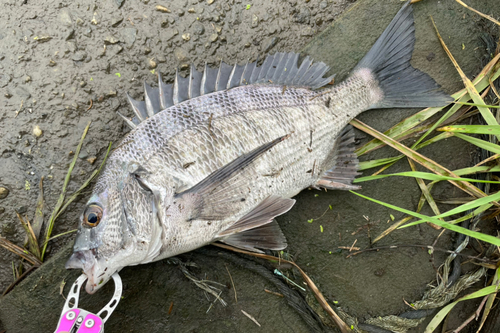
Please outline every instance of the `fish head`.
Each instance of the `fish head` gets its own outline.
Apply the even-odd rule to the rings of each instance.
[[[123,267],[152,261],[159,254],[161,247],[161,225],[158,219],[154,202],[154,194],[138,182],[134,174],[128,174],[118,183],[102,185],[101,179],[106,180],[107,175],[103,174],[96,185],[93,193],[80,217],[80,221],[72,255],[66,264],[66,269],[82,269],[87,277],[86,291],[90,294],[94,293],[109,280],[114,273],[120,271]]]

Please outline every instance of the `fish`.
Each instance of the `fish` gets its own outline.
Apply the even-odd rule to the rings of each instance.
[[[100,289],[114,273],[127,266],[143,264],[174,256],[216,242],[222,242],[248,251],[281,250],[287,247],[286,239],[275,218],[289,211],[295,203],[293,197],[305,188],[336,190],[354,190],[360,188],[352,183],[358,173],[358,160],[354,150],[354,131],[348,123],[361,112],[372,109],[428,107],[443,106],[453,101],[429,75],[410,66],[415,40],[415,32],[412,5],[407,1],[376,42],[344,81],[330,86],[333,76],[324,77],[330,67],[305,56],[299,66],[299,53],[277,53],[267,56],[260,67],[254,62],[231,66],[221,62],[219,68],[206,67],[200,72],[192,64],[189,76],[184,78],[177,72],[173,85],[166,85],[158,72],[158,89],[144,83],[145,95],[143,102],[128,97],[135,115],[132,119],[119,114],[131,130],[110,155],[81,216],[72,254],[66,264],[67,269],[81,269],[88,278],[85,290],[91,294]]]

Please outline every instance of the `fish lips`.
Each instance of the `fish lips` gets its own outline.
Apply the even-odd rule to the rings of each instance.
[[[96,282],[96,274],[98,270],[98,263],[95,257],[93,250],[84,250],[80,251],[77,251],[73,253],[66,263],[65,266],[66,269],[81,269],[88,278],[86,288],[87,293],[92,294],[98,289]]]

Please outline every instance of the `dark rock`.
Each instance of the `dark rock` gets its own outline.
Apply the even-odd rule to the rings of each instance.
[[[132,47],[136,39],[137,31],[137,29],[133,28],[125,28],[120,31],[123,40],[128,47]]]
[[[65,35],[65,40],[69,40],[74,38],[75,31],[74,29],[70,29],[70,31],[69,29]]]
[[[111,25],[112,27],[116,27],[121,23],[123,22],[123,17],[116,17],[111,20]]]
[[[120,8],[121,8],[124,2],[124,0],[115,0],[115,2],[119,9]]]
[[[78,51],[76,52],[75,52],[72,58],[72,60],[77,61],[83,61],[87,57],[87,53],[84,51]]]
[[[114,36],[112,35],[106,36],[104,40],[105,44],[115,44],[119,42],[120,42],[120,40]]]
[[[12,77],[8,74],[0,74],[0,88],[6,87],[8,84],[12,79]]]
[[[297,23],[301,23],[304,24],[308,23],[310,18],[311,14],[310,10],[307,8],[301,8],[299,12],[295,15],[295,20]]]
[[[27,207],[25,206],[21,206],[16,209],[16,210],[19,214],[23,214],[27,212]]]
[[[194,36],[195,35],[202,35],[205,31],[204,25],[199,22],[195,22],[192,27]]]
[[[62,24],[67,26],[70,27],[72,26],[73,22],[71,15],[68,10],[64,9],[60,11],[59,16],[59,20]]]
[[[22,87],[17,87],[14,92],[16,93],[14,94],[20,98],[25,101],[29,99],[31,97],[31,93],[24,88]]]

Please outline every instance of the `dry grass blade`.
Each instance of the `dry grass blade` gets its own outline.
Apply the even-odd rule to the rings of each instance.
[[[258,321],[252,316],[243,310],[241,310],[242,313],[251,320],[257,325],[260,327],[261,327],[260,323],[258,323]]]
[[[22,216],[16,211],[16,214],[26,232],[28,239],[28,247],[30,252],[36,257],[40,259],[40,251],[37,239],[32,228],[30,223],[28,219],[24,220]]]
[[[480,166],[486,163],[499,158],[500,156],[500,154],[495,154],[486,159],[480,162],[473,167],[476,167]]]
[[[0,246],[1,246],[13,253],[23,258],[33,265],[35,266],[39,266],[43,263],[42,262],[32,254],[26,250],[16,245],[9,241],[5,238],[1,236],[0,237]]]
[[[453,177],[457,178],[457,176],[449,170],[440,165],[434,161],[420,154],[415,151],[388,137],[356,119],[351,120],[352,125],[368,134],[369,134],[376,138],[385,142],[386,144],[399,151],[421,165],[435,173],[442,176]],[[477,197],[484,197],[487,195],[479,189],[468,182],[462,181],[455,181],[449,180],[449,182],[471,195]],[[500,206],[497,202],[496,205]]]
[[[39,238],[41,229],[43,224],[44,214],[43,215],[44,202],[43,183],[44,177],[41,177],[39,185],[40,190],[39,195],[37,200],[37,204],[35,212],[35,216],[33,222],[32,227],[35,238],[37,239]]]
[[[86,135],[90,127],[91,123],[90,121],[85,128],[71,163],[65,178],[62,191],[50,218],[45,230],[45,240],[43,248],[41,254],[41,260],[43,261],[47,246],[48,242],[47,242],[51,235],[55,220],[58,214],[58,213],[64,202],[65,197],[68,183],[69,183],[73,169],[76,163],[78,157]]]
[[[476,104],[485,105],[483,100],[476,89],[474,85],[468,78],[464,73],[456,61],[446,45],[444,41],[440,35],[434,20],[430,17],[436,31],[437,36],[443,48],[447,54],[460,75],[470,96]],[[481,106],[477,106],[478,109],[488,125],[498,125],[498,122],[489,109],[489,108]],[[500,135],[496,137],[500,140]],[[498,60],[498,54],[495,58]],[[456,0],[459,2],[461,0]]]
[[[433,198],[430,193],[429,189],[422,178],[415,178],[416,181],[429,205],[433,211],[435,215],[439,215],[441,214]],[[409,158],[408,157],[408,162],[412,170],[413,171],[417,171],[414,162]],[[430,223],[428,223],[430,226],[437,230],[441,230],[441,227],[435,225]]]
[[[351,333],[352,331],[348,325],[340,318],[330,306],[322,294],[319,290],[314,283],[298,265],[294,262],[286,260],[282,258],[278,258],[270,255],[256,253],[243,250],[230,246],[223,244],[217,243],[213,243],[212,245],[236,252],[241,253],[268,260],[275,262],[278,261],[292,265],[299,270],[304,280],[309,287],[313,292],[317,300],[322,307],[330,316],[340,329],[342,333]]]
[[[490,16],[482,13],[471,7],[470,7],[466,4],[460,0],[456,0],[456,2],[457,2],[466,8],[487,19],[493,22],[498,25],[500,25],[500,22],[496,20]]]
[[[376,237],[372,243],[373,244],[377,242],[395,230],[399,227],[407,222],[408,222],[414,217],[412,216],[408,216],[391,225],[390,227],[383,231],[380,235]],[[422,193],[420,198],[418,204],[416,212],[419,213],[423,207],[423,206],[426,201],[425,197]],[[427,187],[430,192],[436,182],[431,182]]]
[[[487,296],[487,298],[486,305],[480,323],[479,327],[475,333],[479,333],[481,330],[493,305],[493,303],[497,295],[497,292],[494,293]],[[495,286],[497,291],[500,283],[500,268],[497,268],[493,279],[492,285]]]

